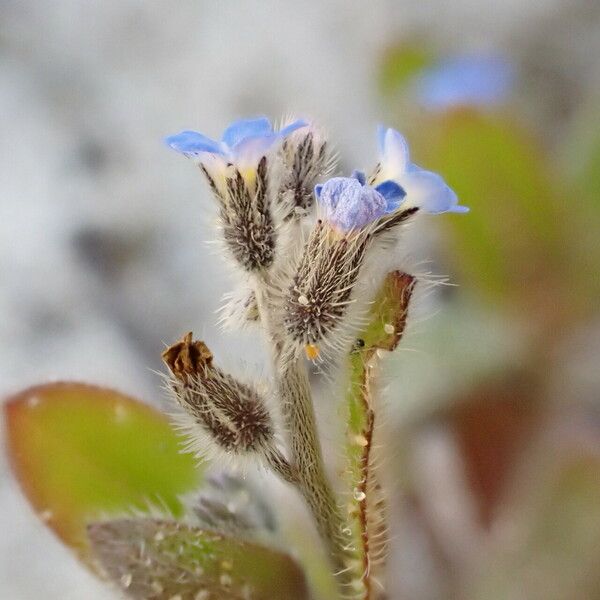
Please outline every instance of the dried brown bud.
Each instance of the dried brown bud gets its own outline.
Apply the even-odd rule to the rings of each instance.
[[[213,364],[213,355],[203,341],[192,341],[192,333],[187,333],[182,340],[172,346],[162,355],[174,376],[169,387],[175,398],[187,415],[184,427],[190,434],[190,449],[205,451],[206,442],[196,444],[199,427],[220,449],[230,453],[242,454],[251,452],[268,453],[273,449],[274,432],[271,417],[264,400],[254,387],[239,381]]]
[[[172,345],[162,353],[163,360],[169,368],[175,377],[183,381],[190,376],[198,375],[200,371],[211,366],[213,357],[212,354],[204,342],[192,340],[192,332],[188,332],[180,341]]]

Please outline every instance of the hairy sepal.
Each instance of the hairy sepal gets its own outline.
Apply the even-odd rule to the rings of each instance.
[[[317,183],[325,178],[333,169],[335,165],[335,157],[331,152],[325,134],[318,128],[311,126],[295,132],[284,141],[281,154],[284,167],[284,176],[282,177],[278,200],[280,204],[284,207],[286,219],[299,219],[310,213],[314,204],[314,188]]]
[[[237,466],[243,465],[246,459],[263,461],[275,468],[280,475],[292,477],[285,459],[278,450],[275,429],[267,401],[255,386],[238,380],[215,365],[211,353],[202,341],[193,341],[191,331],[163,353],[163,359],[172,373],[165,387],[181,410],[173,416],[176,425],[188,440],[184,448],[202,460],[209,458],[233,459]]]
[[[385,276],[391,255],[398,240],[397,227],[413,214],[408,214],[393,216],[393,222],[386,217],[361,230],[342,232],[335,230],[324,220],[318,220],[299,257],[290,283],[283,297],[282,317],[289,357],[298,357],[304,351],[309,359],[334,364],[346,354],[361,329],[368,324],[370,305]]]

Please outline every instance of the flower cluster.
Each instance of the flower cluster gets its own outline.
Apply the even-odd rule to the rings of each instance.
[[[408,145],[403,136],[395,129],[380,127],[378,131],[380,161],[368,185],[364,173],[355,170],[350,177],[336,177],[315,186],[314,192],[324,211],[325,218],[335,227],[343,231],[362,228],[384,216],[401,208],[415,207],[428,213],[467,212],[468,208],[457,205],[457,197],[440,176],[419,167],[410,161]],[[269,120],[265,117],[235,121],[224,131],[220,142],[194,131],[185,131],[166,138],[167,144],[175,150],[197,161],[220,194],[226,192],[228,176],[238,171],[250,186],[256,185],[261,160],[278,150],[277,143],[283,141],[287,151],[290,169],[288,185],[300,196],[306,192],[307,179],[315,181],[327,167],[324,140],[315,143],[316,130],[304,120],[296,120],[275,133]],[[291,152],[284,140],[297,130],[307,130],[305,135],[298,139]],[[312,199],[298,197],[297,205],[308,209]]]
[[[166,139],[169,146],[195,161],[206,179],[218,206],[218,237],[240,280],[221,316],[233,326],[247,324],[264,333],[268,364],[264,377],[239,378],[225,370],[206,344],[189,333],[163,351],[165,389],[172,400],[174,424],[186,438],[184,449],[223,473],[194,473],[193,464],[178,457],[178,440],[156,412],[115,391],[73,383],[37,386],[7,402],[11,458],[36,511],[103,578],[109,579],[122,595],[134,599],[236,599],[307,600],[316,596],[352,600],[380,600],[388,596],[383,580],[388,546],[388,498],[378,464],[380,405],[375,395],[379,360],[398,346],[405,330],[417,278],[393,264],[392,246],[401,235],[402,225],[421,213],[467,212],[443,178],[412,163],[406,141],[395,129],[379,129],[379,159],[369,175],[357,170],[348,177],[332,176],[333,158],[325,133],[313,123],[297,119],[274,128],[266,117],[233,122],[218,141],[189,129]],[[129,443],[100,464],[117,468],[118,482],[99,504],[78,501],[86,484],[98,488],[94,468],[83,487],[87,462],[64,480],[76,487],[58,491],[30,486],[36,473],[57,467],[39,458],[44,436],[55,436],[55,427],[44,432],[44,422],[64,412],[77,416],[64,436],[91,456],[98,441],[111,448],[125,435]],[[261,484],[258,494],[245,478],[246,466],[270,469],[303,499],[328,561],[305,570],[290,552],[294,543],[276,523],[275,500]],[[332,364],[329,400],[339,399],[335,414],[347,421],[342,449],[346,459],[345,469],[335,469],[339,481],[332,485],[323,453],[307,359]],[[93,422],[102,425],[87,447],[78,443]],[[336,584],[337,595],[330,587],[322,568],[327,567]],[[187,493],[200,484],[195,502]],[[301,560],[315,555],[311,546]],[[135,457],[145,457],[137,467]]]
[[[396,130],[379,127],[380,162],[368,185],[364,173],[355,170],[349,178],[340,177],[332,178],[324,184],[316,186],[315,193],[323,209],[325,219],[336,229],[346,232],[356,229],[361,229],[387,215],[397,213],[400,209],[417,208],[428,213],[457,212],[466,212],[468,208],[457,205],[457,197],[440,176],[432,172],[425,170],[410,162],[408,146],[404,138]]]
[[[220,142],[190,130],[167,138],[168,145],[199,163],[219,204],[222,238],[234,262],[244,271],[271,283],[266,297],[272,308],[272,320],[281,343],[293,356],[303,348],[309,358],[316,359],[323,347],[334,348],[344,344],[342,332],[353,329],[348,307],[357,302],[356,292],[365,260],[382,245],[377,243],[384,237],[388,241],[397,227],[418,212],[436,214],[447,212],[467,212],[467,208],[458,204],[457,196],[439,175],[421,168],[411,161],[407,142],[398,131],[379,127],[379,161],[369,177],[359,170],[346,177],[325,178],[333,163],[323,131],[307,121],[298,119],[276,131],[266,117],[235,121],[226,129]],[[252,294],[242,303],[254,307],[257,300]],[[301,222],[301,227],[289,227],[291,222]]]

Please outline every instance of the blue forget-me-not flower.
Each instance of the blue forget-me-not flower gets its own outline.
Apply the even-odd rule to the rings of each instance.
[[[356,170],[351,177],[334,177],[323,184],[315,186],[315,193],[324,213],[324,217],[333,228],[346,232],[355,229],[361,229],[385,215],[397,210],[405,195],[404,191],[399,185],[392,181],[385,181],[375,187],[366,184],[365,174]]]
[[[172,148],[188,157],[196,159],[205,175],[220,206],[219,217],[225,244],[238,266],[249,272],[260,271],[271,267],[274,260],[277,237],[271,208],[277,198],[272,196],[277,183],[271,184],[271,155],[278,140],[307,125],[304,120],[297,120],[275,132],[266,116],[235,121],[226,128],[219,142],[197,132],[187,131],[166,138],[166,143]]]
[[[234,163],[240,170],[252,169],[276,142],[299,128],[307,126],[307,122],[303,120],[297,120],[278,131],[274,131],[272,124],[267,117],[260,117],[249,119],[241,119],[230,124],[225,130],[220,141],[212,139],[198,132],[186,130],[178,134],[167,137],[165,141],[172,148],[188,157],[197,159],[200,163],[223,167]]]
[[[381,184],[390,180],[398,184],[404,191],[405,195],[401,205],[401,209],[417,208],[421,211],[432,214],[448,212],[464,213],[469,211],[468,207],[458,205],[458,197],[439,174],[426,170],[411,162],[408,145],[404,137],[397,131],[391,128],[378,127],[378,138],[380,154],[380,161],[379,168],[374,178],[374,185]]]
[[[430,110],[439,111],[464,106],[484,107],[498,105],[505,101],[510,93],[515,79],[514,67],[508,59],[502,56],[484,55],[468,55],[454,57],[440,62],[422,73],[414,83],[418,102]]]
[[[363,173],[355,171],[350,178],[336,177],[315,188],[315,193],[326,219],[334,228],[345,232],[356,229],[361,229],[383,217],[396,212],[415,208],[421,211],[433,214],[448,212],[462,213],[469,211],[467,207],[458,205],[457,196],[438,174],[425,170],[410,161],[408,145],[404,137],[394,129],[380,127],[378,133],[380,152],[380,163],[370,185],[366,183],[366,179]]]

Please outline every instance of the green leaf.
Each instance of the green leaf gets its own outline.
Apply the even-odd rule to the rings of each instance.
[[[8,451],[13,470],[34,509],[50,528],[85,561],[89,563],[89,547],[85,530],[86,523],[102,516],[132,510],[147,512],[158,505],[178,517],[184,512],[179,496],[198,488],[201,476],[191,455],[181,453],[180,441],[165,417],[154,409],[131,398],[111,390],[77,383],[55,383],[27,389],[9,400],[5,405]]]
[[[567,175],[570,184],[576,192],[572,195],[575,201],[570,212],[570,220],[567,224],[570,234],[569,245],[574,248],[570,259],[573,266],[572,273],[578,277],[579,286],[573,291],[581,300],[587,300],[589,313],[595,314],[597,307],[597,299],[600,294],[600,279],[597,275],[597,266],[600,262],[600,246],[597,233],[600,229],[600,113],[595,103],[591,109],[582,111],[565,144],[569,151],[569,162],[571,166]]]
[[[129,596],[136,599],[221,600],[300,600],[308,598],[308,592],[302,570],[290,557],[278,551],[179,522],[154,519],[121,519],[91,524],[88,531],[95,556],[109,577]]]
[[[566,175],[572,182],[589,200],[590,205],[585,208],[596,213],[600,210],[600,111],[598,107],[597,97],[580,108],[561,141],[561,150],[565,153],[566,165]]]
[[[565,226],[573,198],[566,198],[559,181],[553,180],[550,160],[523,129],[503,114],[483,114],[474,110],[464,109],[449,112],[421,123],[420,134],[415,137],[417,159],[428,168],[441,173],[471,212],[465,216],[448,216],[444,221],[452,230],[456,256],[456,266],[476,290],[486,292],[490,299],[537,305],[537,314],[541,314],[546,300],[553,295],[552,303],[559,303],[558,295],[566,289],[562,281],[572,273],[572,266],[564,254]]]
[[[358,574],[365,586],[364,597],[369,597],[369,590],[373,584],[371,577],[375,576],[375,557],[385,553],[385,504],[378,481],[372,455],[376,410],[372,396],[373,376],[378,350],[393,351],[399,343],[405,328],[409,304],[416,281],[414,277],[395,270],[387,276],[371,308],[367,326],[360,335],[349,358],[350,362],[349,374],[350,382],[347,398],[348,414],[346,453],[348,462],[348,484],[352,492],[348,511],[354,546],[357,551]]]
[[[416,75],[433,62],[434,58],[433,54],[424,47],[416,44],[400,44],[387,49],[384,55],[380,66],[379,75],[379,81],[382,92],[387,95],[403,90]]]

